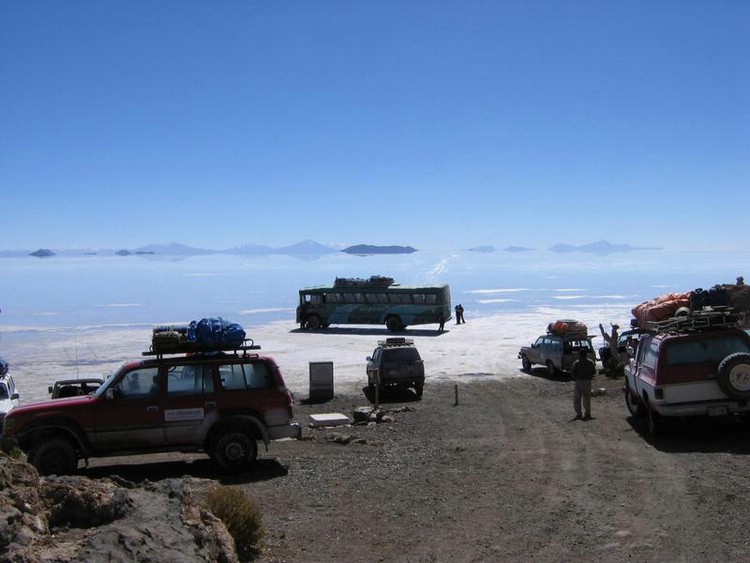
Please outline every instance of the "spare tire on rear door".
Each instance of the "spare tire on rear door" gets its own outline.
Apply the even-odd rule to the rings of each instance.
[[[731,353],[720,362],[718,369],[718,384],[728,397],[738,399],[750,399],[750,353]]]

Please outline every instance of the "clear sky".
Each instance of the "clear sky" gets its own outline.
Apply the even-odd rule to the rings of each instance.
[[[3,0],[0,4],[0,248],[135,247],[173,241],[217,250],[248,243],[282,246],[309,238],[325,244],[406,244],[421,249],[519,245],[543,249],[557,243],[583,244],[599,240],[669,248],[744,249],[750,205],[750,1],[695,0],[289,0],[285,1],[101,0]]]

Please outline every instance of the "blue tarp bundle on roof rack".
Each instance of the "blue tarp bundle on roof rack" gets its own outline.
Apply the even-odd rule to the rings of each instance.
[[[204,318],[199,321],[192,321],[188,326],[158,326],[153,329],[152,342],[150,353],[161,354],[169,353],[194,352],[217,350],[243,349],[247,346],[256,347],[252,344],[246,344],[246,332],[239,323],[229,322],[218,316],[218,318]]]
[[[199,321],[192,321],[188,327],[187,335],[189,342],[194,342],[203,348],[241,346],[245,340],[246,334],[243,328],[237,323],[227,321],[220,317],[216,318],[204,318]]]

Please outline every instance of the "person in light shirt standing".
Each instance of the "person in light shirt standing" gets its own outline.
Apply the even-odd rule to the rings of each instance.
[[[571,375],[574,381],[574,397],[573,402],[576,415],[575,420],[591,420],[591,386],[592,380],[596,374],[596,366],[588,357],[586,349],[579,349],[579,357],[573,365],[571,371]]]

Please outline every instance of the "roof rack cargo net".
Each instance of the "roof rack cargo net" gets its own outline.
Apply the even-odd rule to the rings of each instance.
[[[336,277],[334,285],[336,287],[361,286],[376,286],[387,287],[394,284],[394,279],[386,276],[373,275],[368,278],[342,278]]]

